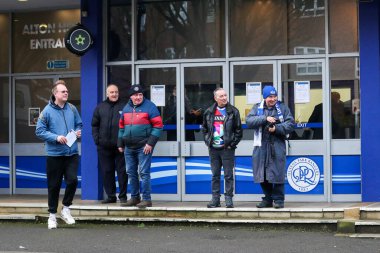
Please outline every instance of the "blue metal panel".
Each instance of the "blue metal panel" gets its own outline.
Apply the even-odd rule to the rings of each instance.
[[[47,188],[46,169],[46,157],[42,157],[18,156],[16,159],[16,188],[35,188],[42,189]],[[78,171],[78,189],[82,188],[81,187],[81,169],[79,164]],[[62,188],[64,188],[66,184],[62,183]]]
[[[377,162],[380,154],[380,147],[379,143],[380,137],[380,132],[376,126],[380,119],[380,110],[377,109],[380,93],[380,61],[379,57],[380,53],[379,46],[379,1],[373,1],[369,2],[359,2],[359,9],[360,65],[361,99],[361,137],[362,181],[362,201],[380,201],[380,191],[373,189],[378,189],[380,182],[380,167]]]
[[[332,156],[332,194],[361,194],[361,183],[360,162],[360,156]]]
[[[82,24],[89,29],[94,38],[94,43],[93,48],[88,51],[85,55],[81,57],[81,102],[82,106],[81,113],[83,123],[82,138],[82,158],[81,160],[83,180],[82,185],[82,199],[89,199],[94,200],[103,198],[103,189],[101,180],[101,176],[98,169],[97,153],[96,148],[91,135],[91,123],[93,111],[98,103],[102,100],[103,82],[103,63],[102,59],[103,47],[102,23],[103,19],[102,14],[102,0],[82,0],[81,5],[82,11],[84,7],[87,11],[87,17],[82,17]]]
[[[0,188],[9,188],[9,177],[10,173],[9,166],[9,157],[7,156],[3,157],[0,157]]]
[[[210,162],[208,157],[190,157],[186,158],[185,167],[185,194],[211,194],[211,171]],[[220,192],[223,193],[224,191],[224,178],[222,170],[221,183],[221,188]]]
[[[177,184],[178,186],[177,179],[178,172],[177,165],[177,157],[153,157],[152,161],[151,172],[151,176],[152,194],[177,194]]]

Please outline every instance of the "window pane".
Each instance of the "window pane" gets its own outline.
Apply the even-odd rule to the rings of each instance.
[[[354,52],[358,52],[358,0],[347,0],[343,1],[339,0],[329,0],[329,25],[330,45],[330,49],[331,53]]]
[[[152,85],[165,85],[165,106],[157,106],[160,112],[163,120],[164,126],[163,134],[160,136],[160,140],[167,141],[177,141],[177,130],[178,126],[177,121],[177,104],[176,75],[176,68],[172,67],[166,68],[154,68],[140,69],[139,71],[140,83],[145,90],[144,94],[148,99],[152,100],[150,90]]]
[[[263,1],[259,0],[235,0],[230,2],[230,48],[231,56],[235,57],[277,55],[312,54],[321,54],[325,53],[325,48],[324,43],[325,35],[324,18],[325,12],[324,1],[310,0],[312,1],[300,0],[290,0],[286,1],[282,0]]]
[[[356,139],[360,138],[360,88],[359,73],[358,58],[337,58],[330,60],[331,82],[331,88],[332,92],[331,97],[331,103],[332,139]]]
[[[261,82],[261,88],[267,85],[273,86],[273,64],[265,64],[261,65],[238,65],[234,66],[234,104],[239,110],[243,126],[243,140],[253,140],[253,136],[254,132],[253,129],[245,129],[246,117],[252,108],[254,104],[250,102],[254,101],[247,101],[247,82],[253,83],[254,82]],[[258,100],[254,102],[259,102]]]
[[[80,21],[80,10],[60,10],[58,11],[51,11],[27,13],[18,13],[14,14],[12,23],[14,31],[13,36],[13,72],[17,73],[24,72],[36,72],[59,71],[80,71],[80,58],[70,52],[65,48],[64,41],[65,33],[74,25]],[[57,68],[48,67],[48,61],[56,61],[54,60],[66,61],[66,64],[62,64]]]
[[[297,124],[294,132],[290,138],[294,140],[311,139],[323,139],[323,115],[322,92],[322,72],[316,66],[322,65],[321,63],[315,62],[310,62],[306,63],[299,63],[281,64],[281,73],[283,97],[280,100],[284,101],[289,107]],[[306,103],[295,101],[294,86],[295,81],[310,81],[310,101]]]
[[[138,59],[169,59],[192,58],[212,58],[224,56],[224,0],[203,0],[181,1],[141,1],[138,2],[137,33]]]
[[[9,82],[8,84],[9,80],[7,77],[0,77],[0,96],[1,100],[0,102],[1,106],[0,115],[0,143],[8,143],[9,141]]]
[[[0,61],[0,73],[8,73],[9,71],[9,22],[8,15],[2,14],[0,14],[0,56],[1,54]]]
[[[131,60],[131,38],[132,34],[131,19],[131,1],[123,1],[109,0],[109,10],[108,15],[109,19],[108,26],[108,61],[127,61]]]
[[[131,85],[131,68],[130,64],[125,66],[112,66],[108,67],[108,84],[114,84],[118,86],[119,90],[119,96],[121,100],[125,100],[126,101],[129,99],[128,94],[128,90]]]

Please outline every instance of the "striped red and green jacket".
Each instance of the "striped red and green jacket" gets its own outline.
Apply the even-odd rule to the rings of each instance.
[[[154,147],[158,140],[162,132],[163,124],[161,116],[158,109],[155,104],[148,99],[144,98],[143,102],[135,107],[130,99],[123,109],[119,122],[118,147],[139,148],[143,147],[146,143]]]

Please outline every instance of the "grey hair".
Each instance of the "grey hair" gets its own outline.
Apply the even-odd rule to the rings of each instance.
[[[225,90],[223,89],[225,88],[220,87],[216,88],[213,92],[214,97],[215,97],[217,92],[221,90]]]

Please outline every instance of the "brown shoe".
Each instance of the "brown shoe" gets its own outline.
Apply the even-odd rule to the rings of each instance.
[[[129,200],[124,203],[119,204],[124,207],[128,207],[135,206],[141,202],[142,201],[138,198],[130,198]]]
[[[136,207],[141,208],[152,207],[152,201],[143,200],[143,201],[136,205]]]

